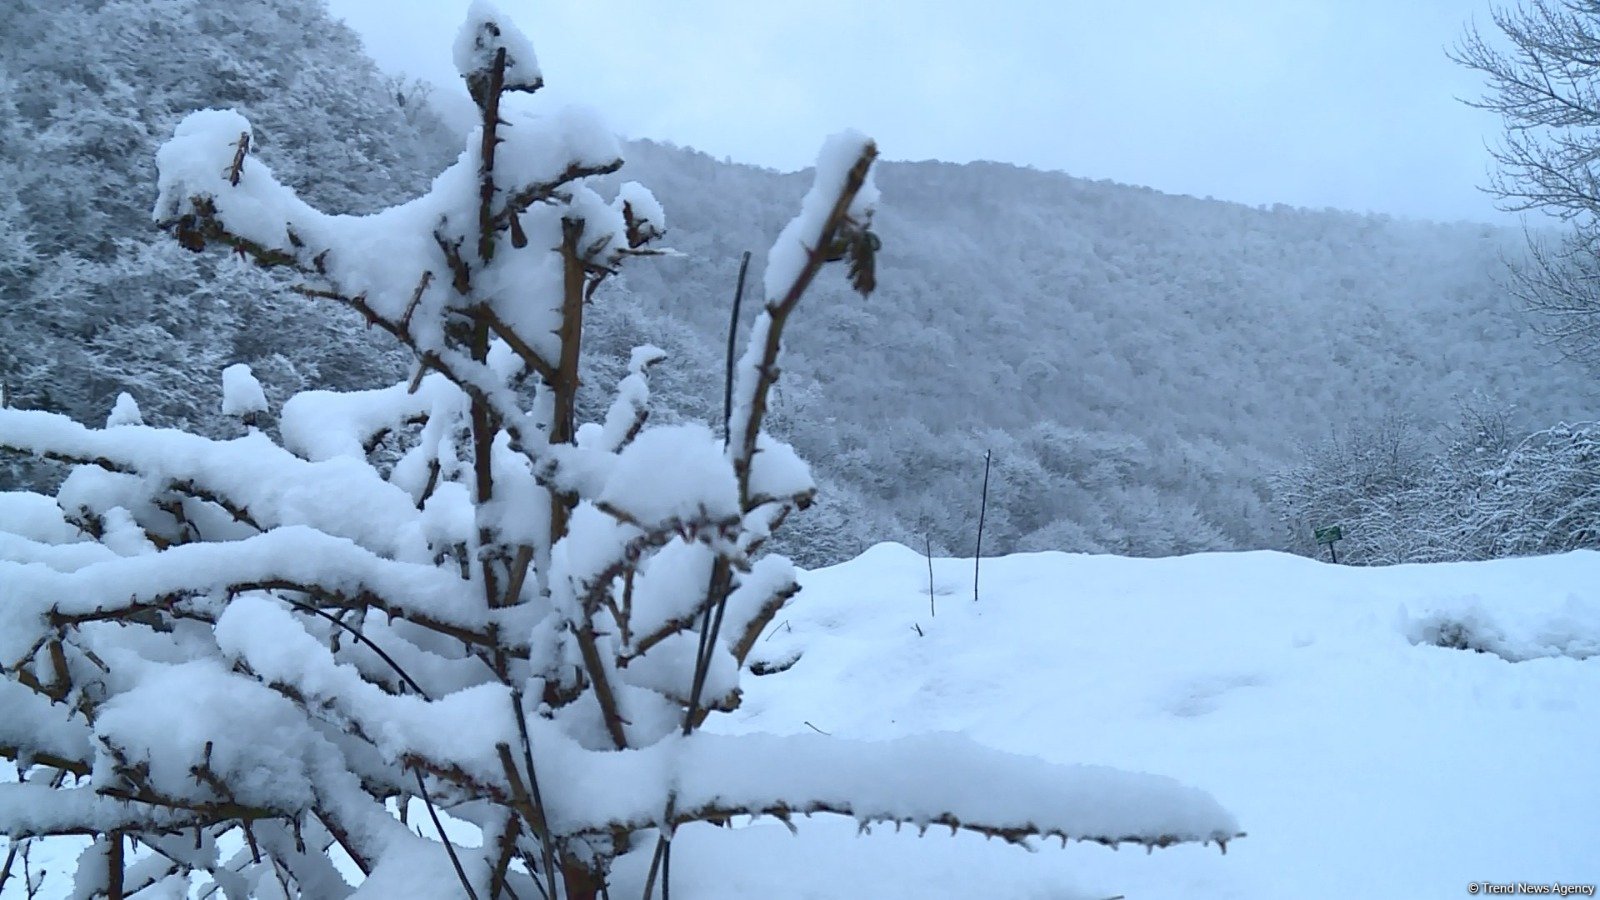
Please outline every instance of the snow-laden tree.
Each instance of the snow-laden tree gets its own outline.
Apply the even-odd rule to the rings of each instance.
[[[1366,565],[1471,560],[1558,553],[1600,547],[1600,426],[1595,423],[1564,424],[1527,434],[1514,432],[1508,411],[1479,403],[1466,405],[1450,440],[1433,450],[1423,445],[1403,422],[1392,422],[1382,430],[1359,434],[1310,450],[1303,465],[1275,477],[1276,502],[1297,551],[1312,556],[1327,552],[1312,542],[1313,528],[1340,524],[1344,537],[1337,550],[1340,562]]]
[[[732,414],[721,437],[703,425],[649,425],[649,372],[664,355],[651,345],[635,348],[603,419],[579,424],[577,399],[585,310],[604,281],[663,235],[666,217],[648,189],[627,182],[607,201],[590,182],[621,167],[618,142],[587,112],[535,115],[522,101],[543,83],[531,44],[481,2],[458,36],[454,56],[483,117],[466,150],[422,198],[367,216],[328,215],[305,203],[252,154],[252,125],[235,111],[207,110],[186,117],[160,152],[156,220],[192,251],[216,245],[305,279],[304,294],[351,307],[412,352],[412,377],[385,389],[298,393],[277,411],[277,440],[251,424],[267,405],[260,383],[240,365],[223,372],[223,412],[241,417],[241,436],[226,441],[144,424],[134,398],[122,397],[101,429],[47,411],[0,409],[0,447],[74,465],[56,495],[0,493],[0,754],[16,762],[18,781],[0,785],[0,832],[16,840],[70,834],[92,838],[76,865],[74,897],[182,896],[197,882],[231,897],[594,898],[606,890],[614,859],[633,851],[650,860],[645,895],[664,880],[675,828],[751,815],[842,814],[860,821],[967,829],[1021,844],[1036,836],[1152,847],[1233,839],[1240,829],[1207,795],[1160,777],[1093,767],[1057,768],[941,735],[859,744],[819,736],[724,736],[699,731],[709,714],[738,706],[740,673],[758,635],[798,590],[791,563],[761,550],[774,530],[815,492],[807,465],[764,430],[786,322],[819,271],[838,260],[863,294],[872,286],[873,142],[849,132],[824,144],[810,192],[767,256],[762,303],[734,372]],[[473,847],[446,840],[445,813],[482,835]],[[407,821],[425,807],[434,838]]]
[[[1308,556],[1325,556],[1328,552],[1314,541],[1315,529],[1340,525],[1344,536],[1337,548],[1338,557],[1347,564],[1391,563],[1400,543],[1415,534],[1417,506],[1429,473],[1429,454],[1412,420],[1392,415],[1370,427],[1334,435],[1322,444],[1304,447],[1302,463],[1273,477],[1274,500],[1289,548]]]
[[[1600,259],[1600,171],[1596,165],[1600,108],[1600,6],[1590,0],[1521,0],[1492,7],[1491,17],[1497,33],[1487,37],[1473,24],[1450,54],[1455,61],[1482,74],[1487,81],[1484,97],[1468,104],[1498,115],[1506,131],[1502,141],[1489,149],[1497,167],[1486,188],[1506,211],[1542,211],[1568,226],[1554,240],[1531,230],[1526,260],[1511,269],[1510,289],[1534,311],[1542,312],[1541,328],[1567,352],[1590,363],[1600,361],[1600,291],[1596,288]]]

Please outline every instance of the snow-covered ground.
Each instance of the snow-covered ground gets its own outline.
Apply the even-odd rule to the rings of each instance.
[[[1065,763],[1095,763],[1167,775],[1210,793],[1235,815],[1249,835],[1220,852],[1195,846],[1144,852],[1052,843],[1032,852],[936,827],[923,837],[883,827],[860,837],[852,820],[800,819],[797,837],[771,820],[732,830],[693,825],[679,832],[672,861],[673,896],[686,899],[987,897],[1023,900],[1144,900],[1464,897],[1472,883],[1594,884],[1600,873],[1600,553],[1474,563],[1372,569],[1339,567],[1276,553],[1212,554],[1156,560],[1044,553],[983,560],[980,601],[972,601],[972,560],[935,559],[933,615],[929,611],[927,559],[903,547],[884,543],[849,563],[805,574],[802,591],[759,646],[756,657],[772,665],[799,658],[784,672],[747,680],[743,710],[711,721],[722,732],[827,733],[866,740],[933,731],[959,731],[987,745]],[[613,896],[636,896],[647,853],[621,860]],[[1495,650],[1483,653],[1432,645],[1443,634]]]
[[[980,601],[972,601],[972,560],[934,559],[935,616],[929,611],[927,560],[902,546],[884,544],[845,564],[808,573],[801,592],[757,652],[766,661],[799,660],[781,674],[749,679],[743,710],[713,726],[727,731],[810,732],[869,739],[939,730],[960,731],[988,745],[1066,763],[1098,763],[1168,775],[1212,793],[1249,832],[1226,852],[1185,846],[1152,853],[1052,843],[1035,853],[938,828],[922,838],[884,828],[858,838],[853,821],[800,820],[798,837],[772,821],[735,831],[686,827],[674,843],[673,896],[688,898],[912,898],[972,896],[1034,900],[1140,900],[1466,897],[1471,883],[1594,884],[1600,875],[1600,554],[1377,569],[1338,567],[1276,553],[1212,554],[1155,560],[1045,553],[983,560]],[[1518,660],[1426,643],[1465,621],[1472,640]]]

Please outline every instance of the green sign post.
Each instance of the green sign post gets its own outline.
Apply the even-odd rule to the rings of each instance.
[[[1337,525],[1318,527],[1314,532],[1315,539],[1318,544],[1326,544],[1329,549],[1331,561],[1336,564],[1337,558],[1334,542],[1342,539],[1342,528]]]

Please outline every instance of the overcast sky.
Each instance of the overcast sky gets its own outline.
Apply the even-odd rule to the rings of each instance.
[[[994,160],[1253,204],[1278,202],[1440,219],[1496,220],[1492,202],[1478,191],[1489,165],[1484,146],[1498,131],[1495,120],[1458,102],[1479,93],[1481,81],[1443,55],[1471,18],[1488,23],[1488,0],[966,0],[505,0],[500,5],[534,40],[552,100],[595,105],[623,135],[667,140],[738,160],[787,170],[807,166],[824,134],[849,125],[875,136],[886,159]],[[329,0],[333,11],[361,33],[379,64],[457,88],[448,50],[467,0]]]

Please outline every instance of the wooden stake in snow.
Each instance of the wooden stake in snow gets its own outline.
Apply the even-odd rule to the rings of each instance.
[[[981,558],[981,546],[984,523],[986,513],[987,495],[992,451],[986,449],[985,458],[985,467],[981,498],[980,517],[977,533],[977,543],[974,554],[974,602],[978,601],[979,581],[979,569]]]
[[[927,534],[925,534],[925,553],[928,561],[929,581],[930,616],[936,616],[934,596],[935,589],[934,584],[933,567],[931,555],[931,540]]]

